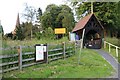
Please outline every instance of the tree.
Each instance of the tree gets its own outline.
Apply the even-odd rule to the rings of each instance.
[[[51,5],[48,5],[45,12],[42,16],[42,20],[41,21],[43,29],[50,27],[52,27],[53,30],[57,25],[56,19],[59,13],[60,13],[60,9],[57,5],[53,4],[49,4]]]
[[[1,33],[3,37],[4,34],[4,31],[2,25],[0,23],[0,35]]]
[[[32,24],[31,22],[25,22],[24,24],[23,22],[21,26],[23,26],[23,33],[25,37],[25,39],[30,39],[31,37],[31,30],[32,26],[31,28]]]
[[[25,38],[24,35],[24,31],[23,33],[24,29],[23,31],[24,27],[22,25],[18,27],[16,27],[17,29],[16,28],[16,33],[15,38],[18,40],[23,40]]]
[[[116,14],[117,21],[116,19],[117,23],[116,21],[117,24],[116,24],[118,32],[117,35],[118,38],[120,38],[120,8],[119,10],[120,6],[120,1],[119,1],[116,8],[117,12],[116,10],[117,13]]]
[[[74,23],[74,18],[71,8],[69,6],[65,5],[58,6],[54,4],[50,4],[52,5],[48,5],[46,9],[45,13],[43,13],[41,22],[42,24],[42,26],[44,30],[49,27],[53,28],[52,29],[64,27],[65,28],[67,28],[67,32],[72,30]]]
[[[20,27],[16,27],[16,35],[14,36],[13,37],[14,40],[18,40],[29,39],[31,38],[31,23],[30,22],[26,22],[24,23],[23,21],[23,23],[18,26]]]
[[[37,12],[37,16],[36,16],[38,21],[41,22],[42,11],[41,8],[38,8]]]
[[[67,29],[67,32],[69,32],[73,29],[74,25],[75,20],[74,22],[74,16],[72,11],[70,7],[66,5],[61,5],[60,8],[61,8],[61,12],[59,13],[58,18],[57,20],[63,25],[61,26]]]
[[[35,8],[31,6],[28,6],[26,2],[25,6],[25,10],[23,14],[23,15],[27,21],[27,22],[31,22],[32,23],[31,26],[31,38],[32,40],[32,36],[33,32],[32,30],[33,24],[33,22],[35,18],[36,12]]]

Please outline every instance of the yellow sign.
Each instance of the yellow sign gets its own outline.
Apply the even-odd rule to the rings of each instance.
[[[55,34],[65,34],[66,32],[66,28],[56,28],[55,30]]]

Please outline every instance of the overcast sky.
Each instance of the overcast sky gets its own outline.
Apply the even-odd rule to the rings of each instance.
[[[4,33],[8,33],[14,30],[16,22],[18,12],[19,14],[20,12],[20,18],[22,18],[23,18],[21,14],[22,13],[23,13],[25,7],[25,3],[27,3],[29,7],[30,6],[34,6],[36,9],[40,7],[42,10],[43,11],[45,11],[45,9],[47,6],[48,5],[53,3],[57,5],[65,4],[64,0],[3,0],[1,1],[0,2],[0,17],[1,23],[3,27],[4,31]],[[23,21],[21,19],[19,20]]]

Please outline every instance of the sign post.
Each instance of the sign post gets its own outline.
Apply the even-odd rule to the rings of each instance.
[[[47,48],[46,50],[47,46],[48,45],[43,44],[45,45],[41,44],[36,44],[35,47],[35,59],[36,63],[38,61],[42,62],[40,61],[46,62],[47,60]]]
[[[80,57],[83,46],[84,35],[85,33],[85,29],[83,29],[82,37],[81,41],[80,52],[79,56],[78,57],[78,64],[80,64]]]

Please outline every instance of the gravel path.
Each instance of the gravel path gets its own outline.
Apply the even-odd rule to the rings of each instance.
[[[107,77],[110,78],[119,78],[120,80],[120,75],[117,74],[120,74],[120,64],[118,64],[118,62],[108,53],[100,49],[96,49],[95,51],[97,51],[106,61],[110,63],[112,67],[116,70],[116,74],[115,72],[112,76]]]

